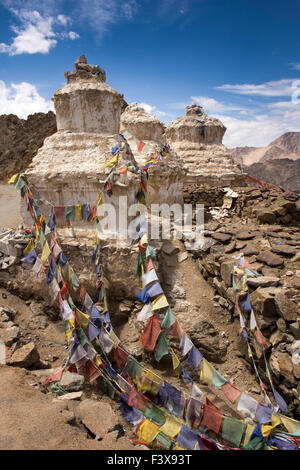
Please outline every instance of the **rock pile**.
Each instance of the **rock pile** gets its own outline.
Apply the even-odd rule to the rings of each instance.
[[[284,227],[280,225],[255,224],[256,219],[246,225],[245,220],[238,222],[232,217],[220,222],[212,221],[205,224],[204,243],[202,249],[193,254],[198,261],[199,270],[216,291],[215,299],[224,309],[224,314],[228,316],[228,321],[233,321],[236,315],[235,310],[235,296],[233,290],[232,277],[233,269],[238,263],[237,256],[243,254],[245,258],[260,275],[259,277],[248,277],[247,282],[250,294],[250,301],[255,314],[258,326],[269,343],[268,356],[275,383],[289,402],[298,407],[300,403],[299,365],[300,341],[300,227],[294,226]],[[253,337],[256,359],[264,375],[263,353]],[[244,192],[244,201],[250,202],[246,209],[251,213],[250,200],[253,208],[254,199],[250,199],[254,190]],[[275,199],[282,204],[288,203],[287,208],[296,207],[296,203],[281,196]],[[257,197],[264,201],[268,201],[264,191],[257,191]],[[241,350],[246,360],[248,355],[241,338]],[[255,203],[255,215],[260,214],[261,209]],[[246,317],[249,321],[249,314],[245,313]],[[271,211],[274,205],[270,205]]]

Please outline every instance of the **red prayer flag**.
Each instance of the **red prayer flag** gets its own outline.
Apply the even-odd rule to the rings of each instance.
[[[226,382],[221,388],[226,396],[229,400],[232,403],[236,403],[234,402],[238,399],[242,392],[229,382]]]
[[[141,152],[145,145],[145,143],[141,141],[140,140],[138,147],[138,152]]]
[[[144,411],[147,405],[147,401],[146,397],[145,397],[135,389],[134,384],[131,389],[130,393],[128,397],[128,405],[131,406],[138,408],[138,409]]]
[[[128,353],[121,348],[119,344],[115,349],[114,354],[114,358],[118,368],[120,368],[126,365],[128,360]]]
[[[221,413],[214,408],[204,403],[203,408],[203,417],[201,425],[211,430],[217,434],[219,433],[221,428],[223,416]]]
[[[184,334],[184,331],[181,326],[177,319],[174,323],[172,330],[172,335],[178,338],[179,339],[181,339]]]
[[[49,377],[48,377],[43,384],[44,387],[48,387],[51,383],[58,382],[61,380],[63,372],[64,372],[64,368],[63,368]]]
[[[258,326],[256,326],[256,334],[258,343],[264,348],[266,349],[269,348],[270,344],[263,335],[260,330]]]
[[[154,315],[150,318],[149,322],[144,331],[141,335],[139,340],[146,350],[150,352],[153,352],[156,346],[157,341],[159,336],[161,332],[161,329],[158,321],[155,315]]]
[[[91,360],[88,360],[85,364],[85,371],[86,377],[90,383],[94,381],[97,377],[99,377],[102,373]]]
[[[54,208],[53,208],[56,219],[63,219],[65,218],[65,214],[66,210],[65,211],[65,206],[54,206]]]
[[[124,174],[127,173],[127,167],[125,164],[122,168],[118,169],[118,173],[120,174]]]
[[[154,269],[154,264],[152,259],[150,257],[147,268],[147,272],[152,271],[150,270]]]
[[[84,302],[85,299],[86,291],[85,287],[80,283],[78,291],[79,299],[80,297],[81,302]]]

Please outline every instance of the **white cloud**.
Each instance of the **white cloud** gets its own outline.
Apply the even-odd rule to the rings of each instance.
[[[79,34],[73,31],[65,32],[57,32],[53,30],[56,26],[64,27],[71,22],[70,18],[64,15],[60,14],[57,16],[43,16],[36,10],[31,11],[22,9],[23,10],[12,10],[21,24],[19,27],[15,26],[12,26],[12,30],[15,34],[11,44],[0,43],[0,53],[7,53],[12,56],[23,54],[33,54],[40,53],[44,54],[49,53],[50,50],[57,45],[58,39],[69,39],[74,40],[80,38]]]
[[[69,17],[62,14],[59,14],[57,17],[57,21],[63,25],[65,26],[70,22],[70,18]]]
[[[191,99],[196,103],[200,105],[209,113],[223,112],[234,111],[242,111],[245,109],[243,108],[224,104],[218,101],[213,98],[202,96],[191,96]]]
[[[287,96],[291,96],[293,92],[293,83],[296,81],[293,79],[280,79],[282,80],[266,82],[258,85],[252,84],[227,84],[216,87],[216,89],[228,92],[244,95],[253,95],[271,97]]]
[[[296,70],[300,70],[300,62],[295,62],[288,64],[290,65],[292,69]]]
[[[27,118],[28,115],[38,112],[47,112],[50,110],[54,111],[54,107],[52,101],[48,101],[39,94],[35,86],[26,82],[22,82],[17,84],[13,83],[8,87],[3,81],[0,81],[0,106],[1,114],[15,114],[20,118]]]
[[[101,38],[108,29],[111,24],[116,24],[124,19],[128,21],[131,20],[137,11],[138,7],[136,0],[82,0],[77,3],[77,8],[75,13],[81,22],[90,26],[93,30],[97,32],[98,38]]]
[[[72,31],[71,30],[68,34],[69,39],[74,40],[79,38],[80,37],[78,33]]]
[[[168,116],[168,113],[158,110],[156,107],[144,102],[140,102],[139,104],[138,102],[138,106],[142,107],[145,111],[149,113],[158,117],[158,118],[162,118]]]
[[[25,53],[31,54],[38,53],[48,53],[51,48],[57,45],[57,40],[53,38],[56,36],[52,28],[53,22],[53,18],[49,17],[44,19],[37,11],[27,12],[17,13],[22,25],[20,28],[14,26],[12,29],[16,35],[11,45],[1,44],[0,52],[7,52],[11,55],[17,55]]]
[[[244,146],[265,146],[285,132],[294,131],[300,131],[300,105],[287,106],[285,107],[278,103],[278,107],[274,106],[269,113],[258,115],[250,119],[240,119],[230,116],[216,114],[215,116],[222,121],[227,128],[223,141],[224,145],[229,147]]]

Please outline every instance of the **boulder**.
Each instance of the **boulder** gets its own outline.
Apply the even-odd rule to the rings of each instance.
[[[264,223],[274,223],[276,220],[276,216],[273,211],[272,211],[265,209],[260,209],[255,211],[256,216],[258,220]]]
[[[293,363],[291,358],[289,354],[287,353],[278,353],[277,360],[279,365],[280,373],[283,376],[291,383],[294,384],[295,380],[293,372]]]
[[[207,360],[212,361],[218,363],[225,361],[225,357],[227,352],[227,346],[225,341],[211,323],[205,321],[200,321],[193,324],[193,327],[188,333],[193,343],[201,352]]]
[[[247,279],[247,284],[250,286],[255,288],[260,287],[267,287],[278,286],[279,283],[280,285],[280,279],[277,277],[264,276],[261,276],[257,277],[252,277]]]
[[[84,376],[81,375],[76,373],[72,373],[67,371],[63,373],[61,381],[59,383],[60,385],[65,391],[70,392],[75,392],[80,391],[84,388],[85,384],[85,380]]]
[[[295,247],[289,245],[285,245],[283,244],[281,245],[273,245],[271,249],[273,251],[271,252],[277,253],[281,255],[287,256],[291,256],[290,257],[296,254],[297,250]]]
[[[221,271],[221,276],[227,287],[231,287],[232,285],[232,273],[233,269],[236,264],[236,261],[234,260],[228,260],[230,261],[225,261],[222,263],[221,264],[221,268],[220,273]]]
[[[224,252],[227,254],[227,253],[231,253],[235,250],[236,246],[236,242],[235,240],[231,242],[230,242],[228,246],[227,245]]]
[[[292,322],[296,321],[297,320],[297,316],[300,314],[299,307],[292,301],[281,291],[280,291],[276,293],[275,298],[276,305],[279,316],[280,315],[286,320]]]
[[[261,251],[257,257],[257,261],[262,262],[272,267],[280,266],[284,264],[284,260],[279,256],[269,251]]]
[[[255,255],[259,254],[259,250],[255,247],[252,245],[247,245],[243,250],[244,255],[249,256]]]
[[[231,235],[220,232],[214,232],[216,233],[212,234],[212,238],[216,240],[221,242],[222,243],[228,243],[231,239],[232,238]]]
[[[39,362],[40,357],[37,349],[34,343],[30,342],[16,350],[7,362],[9,364],[8,365],[17,367],[26,368],[30,367]]]
[[[252,233],[246,230],[242,230],[238,232],[237,231],[236,237],[237,239],[242,240],[247,240],[251,239],[255,237],[255,234]]]
[[[76,407],[75,413],[84,425],[91,433],[100,438],[103,439],[110,429],[114,427],[117,423],[117,418],[110,405],[106,401],[105,403],[90,399],[86,399],[81,402],[77,408]]]
[[[279,315],[277,307],[275,300],[275,295],[278,291],[278,288],[270,287],[266,288],[260,287],[250,294],[250,301],[253,308],[255,312],[267,318],[274,319],[275,323]]]

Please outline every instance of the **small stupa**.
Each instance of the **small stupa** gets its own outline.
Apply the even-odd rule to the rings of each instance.
[[[148,172],[149,176],[147,198],[147,203],[183,203],[183,198],[182,194],[184,177],[186,173],[182,159],[174,154],[170,148],[163,156],[159,154],[166,144],[164,136],[165,126],[157,117],[147,112],[137,103],[133,103],[127,106],[121,117],[121,132],[128,131],[132,136],[128,141],[134,154],[135,159],[140,167],[144,167],[147,162],[158,156],[157,163],[152,164],[149,168]],[[141,147],[139,142],[143,142],[145,146]]]
[[[220,120],[206,116],[202,107],[194,103],[186,108],[186,114],[170,123],[166,129],[165,136],[170,146],[184,162],[188,168],[188,172],[184,182],[189,183],[194,183],[206,186],[244,186],[244,178],[243,173],[240,167],[233,159],[229,151],[222,143],[226,128]]]

